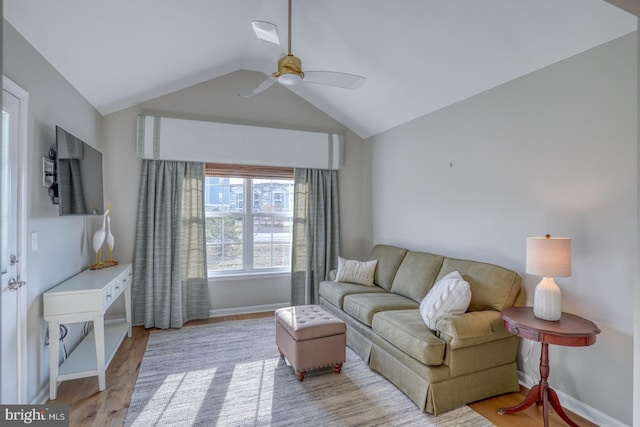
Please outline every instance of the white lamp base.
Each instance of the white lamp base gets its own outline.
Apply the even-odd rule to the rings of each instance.
[[[553,278],[549,277],[545,277],[541,281],[535,288],[533,309],[535,317],[545,320],[552,321],[558,321],[561,317],[561,293],[560,289],[555,282]]]

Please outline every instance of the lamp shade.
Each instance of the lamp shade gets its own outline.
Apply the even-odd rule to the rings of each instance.
[[[571,275],[571,238],[554,238],[547,236],[545,237],[531,237],[527,238],[526,247],[526,273],[534,275],[549,277],[565,277]]]

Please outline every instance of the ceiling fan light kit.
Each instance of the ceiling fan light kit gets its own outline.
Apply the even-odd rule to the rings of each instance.
[[[272,76],[277,78],[279,83],[287,86],[299,84],[304,78],[304,71],[302,73],[301,60],[293,55],[289,54],[279,59],[278,64],[278,71]]]
[[[300,58],[294,56],[291,52],[291,22],[292,0],[289,0],[288,17],[288,53],[285,53],[278,61],[278,70],[250,92],[240,93],[239,96],[246,97],[250,97],[264,91],[276,82],[286,86],[290,86],[297,85],[301,83],[310,83],[319,84],[354,90],[360,87],[365,82],[365,77],[352,74],[328,71],[308,71],[306,80],[302,67]],[[265,21],[252,21],[251,24],[257,38],[262,41],[282,47],[279,37],[276,25]]]
[[[296,85],[302,82],[302,77],[300,75],[294,74],[283,74],[278,77],[278,82],[283,85],[287,86],[291,86]]]

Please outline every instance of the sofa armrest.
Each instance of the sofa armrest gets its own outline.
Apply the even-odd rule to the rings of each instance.
[[[439,337],[449,344],[452,349],[467,347],[504,338],[511,335],[503,326],[501,317],[501,313],[493,310],[484,310],[480,311],[467,312],[462,314],[453,314],[447,315],[440,320],[437,325],[437,333]]]

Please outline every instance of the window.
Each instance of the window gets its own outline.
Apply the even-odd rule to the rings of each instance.
[[[293,168],[270,168],[246,166],[207,164],[205,183],[205,196],[207,251],[207,259],[210,277],[219,275],[290,271],[292,236],[293,198]]]

